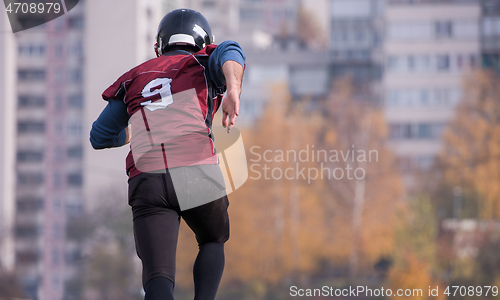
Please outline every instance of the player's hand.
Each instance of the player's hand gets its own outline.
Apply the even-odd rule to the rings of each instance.
[[[226,128],[227,126],[227,132],[229,133],[231,129],[234,125],[237,117],[239,115],[240,97],[240,93],[237,91],[228,91],[224,100],[222,104],[222,109],[223,113],[222,122],[223,127]]]
[[[130,125],[125,128],[126,134],[126,140],[124,144],[125,145],[129,144],[130,142],[131,136]]]
[[[228,60],[223,64],[222,68],[226,82],[227,86],[227,93],[222,105],[223,116],[222,119],[222,125],[227,128],[228,134],[234,125],[239,112],[241,86],[243,74],[243,66],[235,61]]]

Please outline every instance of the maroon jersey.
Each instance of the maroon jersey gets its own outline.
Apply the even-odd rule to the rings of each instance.
[[[213,117],[221,103],[225,87],[216,87],[210,77],[207,69],[209,56],[217,46],[209,45],[202,50],[192,55],[183,55],[161,56],[148,61],[130,70],[123,75],[102,94],[103,99],[107,100],[111,98],[122,100],[127,106],[130,120],[132,136],[130,145],[131,149],[126,160],[127,172],[131,178],[143,172],[153,172],[168,168],[205,164],[214,164],[218,163],[211,130]]]

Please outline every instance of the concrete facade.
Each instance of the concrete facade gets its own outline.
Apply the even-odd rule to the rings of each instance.
[[[384,45],[385,71],[383,80],[384,98],[384,113],[389,126],[390,147],[400,159],[400,165],[403,170],[426,169],[431,166],[440,149],[441,142],[440,138],[444,126],[452,119],[456,105],[460,101],[463,76],[480,66],[480,51],[479,24],[481,13],[480,4],[448,1],[441,3],[417,3],[410,4],[394,2],[386,5],[385,19],[386,33]]]

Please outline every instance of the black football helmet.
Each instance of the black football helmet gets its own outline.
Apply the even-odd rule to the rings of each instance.
[[[155,49],[157,56],[164,54],[169,46],[178,45],[188,45],[194,47],[198,51],[202,49],[206,46],[213,43],[213,36],[208,22],[202,14],[194,10],[188,9],[178,9],[170,12],[164,16],[159,25],[156,40]]]

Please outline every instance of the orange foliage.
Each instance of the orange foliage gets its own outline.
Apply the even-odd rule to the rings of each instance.
[[[471,192],[479,193],[481,197],[477,200],[479,205],[479,217],[490,220],[500,217],[500,159],[500,118],[500,79],[486,71],[479,71],[467,78],[464,87],[464,95],[460,104],[457,108],[457,112],[455,118],[444,133],[444,149],[441,154],[441,160],[445,169],[445,178],[450,184],[473,189]]]

